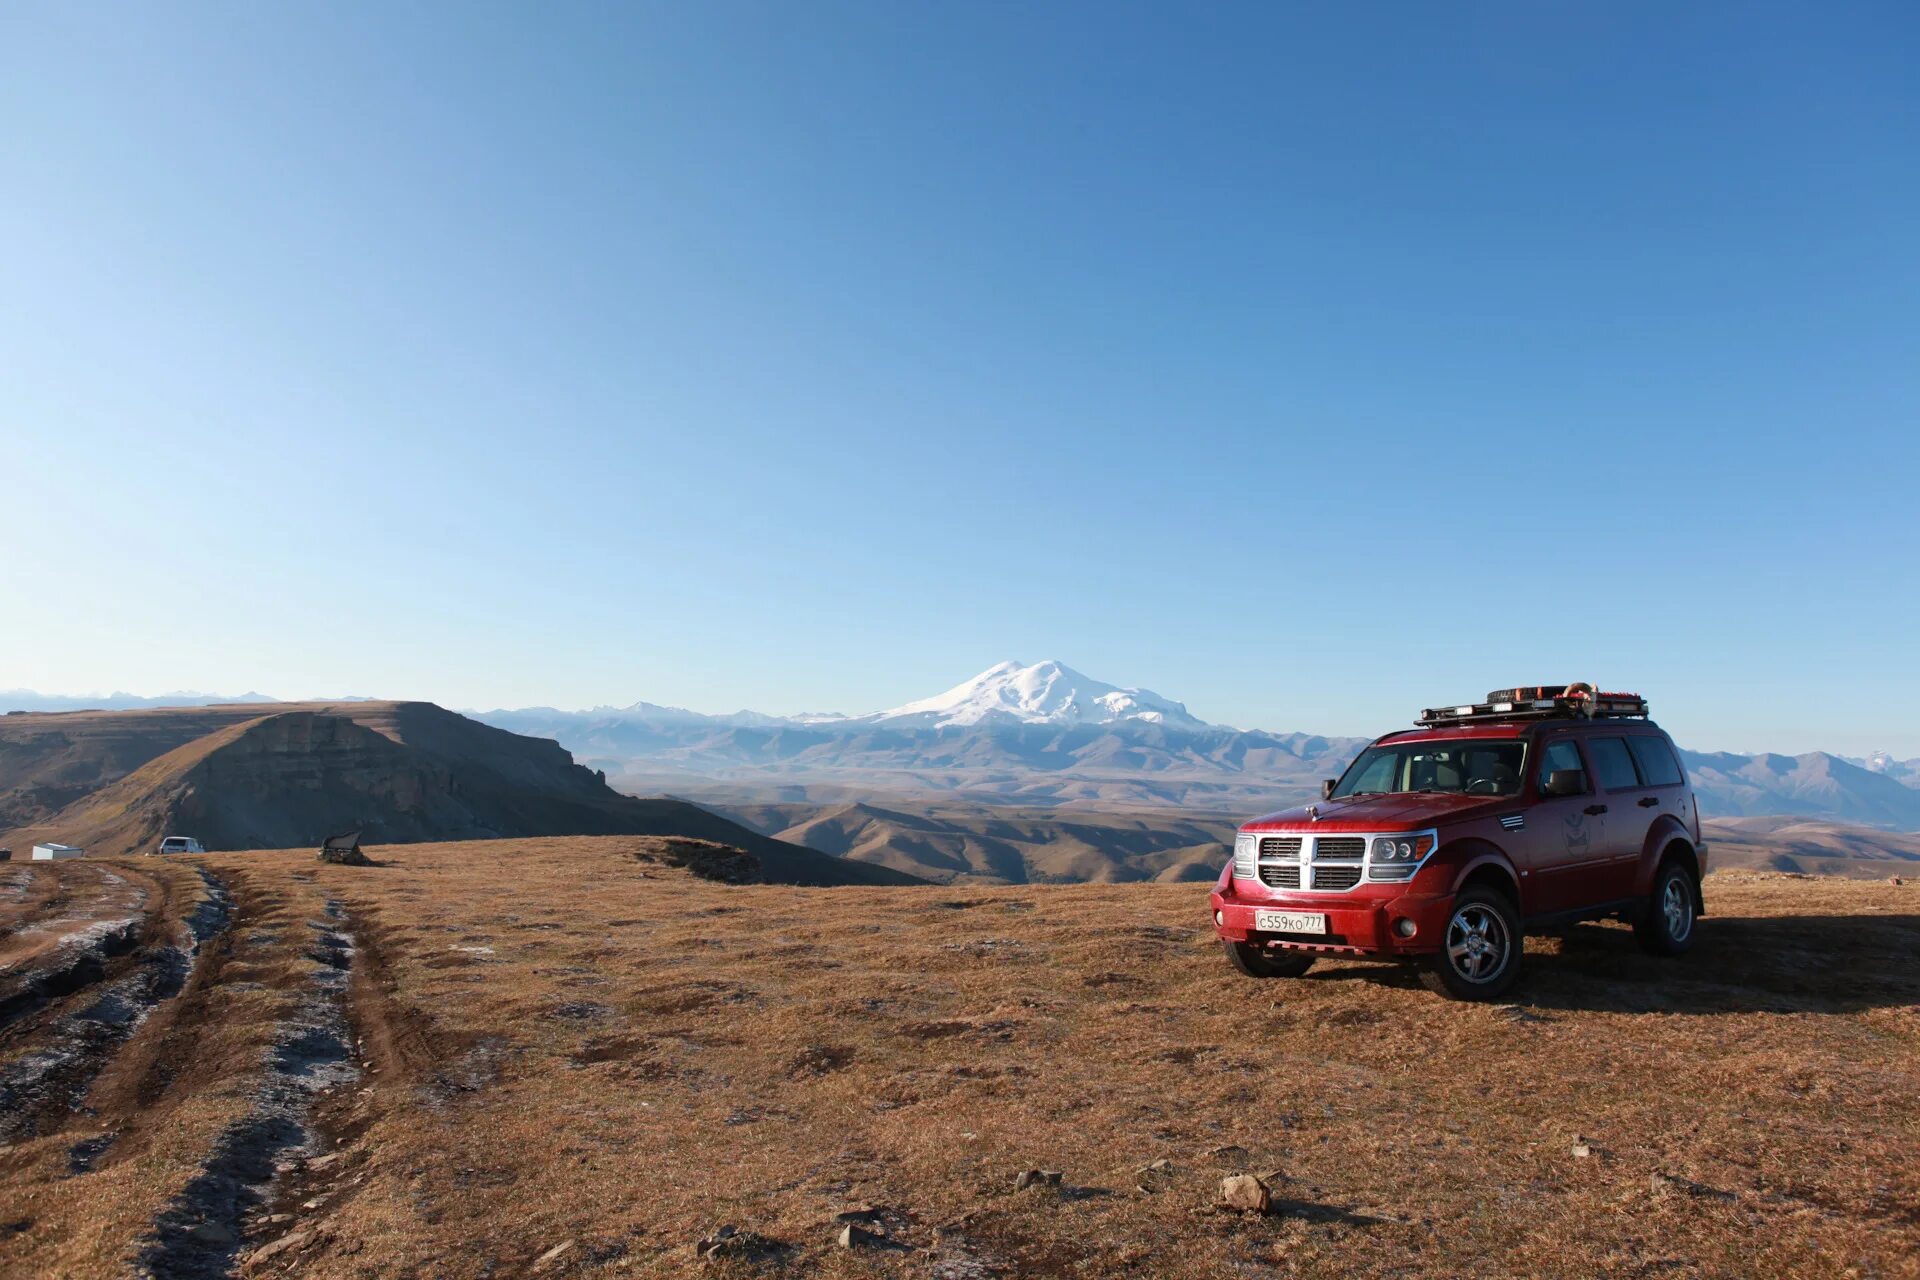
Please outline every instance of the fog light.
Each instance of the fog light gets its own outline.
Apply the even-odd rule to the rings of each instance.
[[[1224,912],[1217,910],[1213,913],[1216,926],[1224,925]]]
[[[1415,922],[1407,918],[1400,918],[1395,920],[1393,927],[1394,932],[1399,938],[1408,939],[1414,937],[1417,931]]]

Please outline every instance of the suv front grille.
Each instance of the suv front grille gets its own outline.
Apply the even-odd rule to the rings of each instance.
[[[1358,864],[1350,865],[1316,865],[1313,872],[1312,888],[1324,890],[1344,890],[1352,888],[1360,882],[1362,867]]]
[[[1373,865],[1368,851],[1375,837],[1367,834],[1320,835],[1310,833],[1249,834],[1236,842],[1232,874],[1236,880],[1256,881],[1274,890],[1335,894],[1350,892],[1363,884],[1407,884],[1425,861],[1424,856],[1416,863]],[[1437,832],[1413,833],[1427,838],[1429,855],[1437,841]]]
[[[1301,882],[1301,868],[1297,865],[1280,865],[1266,864],[1259,867],[1261,881],[1270,887],[1288,889],[1299,889]]]

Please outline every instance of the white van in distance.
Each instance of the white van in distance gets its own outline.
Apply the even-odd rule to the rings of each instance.
[[[205,852],[201,842],[194,838],[182,836],[168,836],[163,839],[156,852],[162,854],[201,853]]]

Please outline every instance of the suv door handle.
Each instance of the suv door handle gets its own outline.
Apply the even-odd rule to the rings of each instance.
[[[1639,807],[1658,807],[1661,801],[1656,797],[1643,797],[1638,802]]]
[[[1584,811],[1588,816],[1597,816],[1607,812],[1607,806],[1603,804],[1594,804],[1586,807]]]

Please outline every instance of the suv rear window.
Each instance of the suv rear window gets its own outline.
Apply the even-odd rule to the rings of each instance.
[[[1662,739],[1650,736],[1634,736],[1627,740],[1642,775],[1649,786],[1679,785],[1685,778],[1671,748]]]
[[[1633,760],[1625,741],[1621,737],[1589,738],[1587,746],[1601,785],[1607,791],[1631,790],[1642,785]]]

